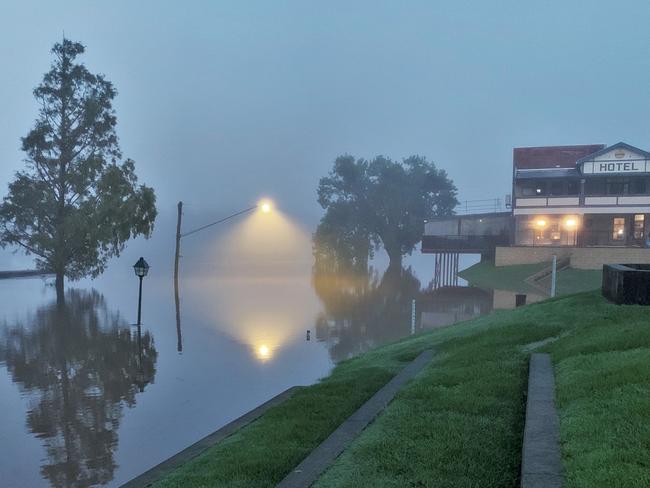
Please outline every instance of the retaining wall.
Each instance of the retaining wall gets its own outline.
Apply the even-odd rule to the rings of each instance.
[[[573,248],[569,247],[536,247],[512,246],[510,247],[497,247],[495,253],[495,266],[503,266],[538,263],[551,261],[553,255],[557,255],[558,259],[568,258],[570,267],[580,269],[602,269],[604,264],[623,263],[629,262],[641,264],[650,264],[650,249],[642,248],[598,247]]]

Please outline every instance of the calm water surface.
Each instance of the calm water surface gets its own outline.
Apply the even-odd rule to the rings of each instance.
[[[470,289],[422,291],[425,287],[409,270],[354,276],[314,275],[308,234],[286,221],[274,222],[270,233],[266,223],[248,220],[219,239],[184,244],[178,311],[171,279],[171,248],[164,243],[154,251],[150,240],[115,262],[99,280],[74,283],[67,291],[65,308],[56,307],[54,290],[45,279],[0,280],[0,410],[0,471],[2,487],[75,487],[120,485],[290,386],[310,384],[327,375],[336,361],[411,333],[411,300],[416,299],[423,317],[418,327],[436,327],[492,310],[489,293]],[[143,327],[133,327],[137,304],[137,281],[128,261],[149,250],[152,268],[144,283]],[[258,246],[262,235],[267,245]]]

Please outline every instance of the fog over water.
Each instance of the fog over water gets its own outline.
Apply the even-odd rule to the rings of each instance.
[[[306,3],[297,1],[269,2],[112,2],[108,7],[77,0],[58,4],[44,1],[4,2],[0,7],[0,54],[4,66],[0,76],[0,188],[22,164],[18,141],[31,127],[37,110],[31,91],[49,66],[51,45],[64,34],[88,45],[84,59],[90,70],[105,73],[119,91],[115,105],[123,154],[136,160],[139,178],[156,189],[161,215],[172,214],[179,199],[198,212],[224,214],[241,209],[266,194],[311,232],[321,214],[314,197],[318,178],[325,174],[336,156],[345,152],[367,158],[381,153],[396,159],[418,153],[446,168],[460,190],[460,199],[495,198],[510,192],[511,152],[513,146],[628,142],[644,149],[650,141],[645,115],[650,105],[650,35],[647,29],[650,7],[646,1],[604,2],[553,1],[533,6],[512,0],[498,3],[413,1],[406,4],[386,1]]]

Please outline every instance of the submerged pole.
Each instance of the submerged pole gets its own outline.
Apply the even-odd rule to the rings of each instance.
[[[178,273],[180,249],[181,231],[182,209],[183,205],[182,201],[179,201],[177,206],[178,212],[177,218],[176,239],[174,271],[174,282],[175,302],[177,337],[177,351],[182,353],[182,336],[181,331],[180,308],[178,277]]]

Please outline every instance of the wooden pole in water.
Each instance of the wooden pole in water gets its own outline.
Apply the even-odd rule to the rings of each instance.
[[[181,231],[182,209],[183,204],[180,200],[177,207],[178,211],[177,219],[176,240],[175,254],[174,271],[174,277],[175,285],[177,288],[178,277],[178,273],[180,250]]]
[[[182,210],[183,202],[179,201],[177,206],[178,210],[177,221],[175,254],[174,271],[174,281],[175,303],[176,314],[177,336],[177,348],[178,352],[182,352],[182,338],[181,334],[180,311],[179,286],[178,283],[178,274],[180,251],[181,230]]]

